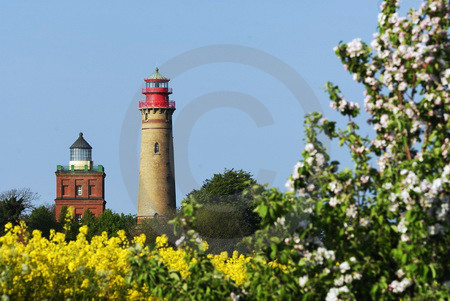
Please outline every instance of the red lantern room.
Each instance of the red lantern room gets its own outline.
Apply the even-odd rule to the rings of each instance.
[[[154,73],[149,78],[145,79],[146,87],[142,89],[142,93],[146,96],[145,100],[139,102],[139,108],[175,108],[175,101],[169,101],[169,95],[172,94],[172,88],[167,87],[170,80],[159,73],[159,69],[157,67]]]

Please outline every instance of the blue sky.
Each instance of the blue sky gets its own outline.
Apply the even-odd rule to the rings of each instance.
[[[321,88],[327,80],[339,84],[347,99],[363,104],[362,89],[352,81],[331,49],[341,40],[347,42],[358,36],[368,42],[376,28],[379,1],[368,0],[288,1],[199,1],[38,1],[0,1],[0,95],[1,107],[0,130],[2,145],[0,152],[0,191],[21,187],[29,187],[41,195],[40,203],[52,203],[55,197],[55,170],[57,164],[68,165],[69,147],[81,131],[92,146],[95,163],[106,167],[106,206],[117,212],[136,213],[138,143],[137,139],[140,119],[136,93],[155,67],[174,62],[186,52],[192,52],[190,68],[179,72],[171,82],[177,106],[174,116],[176,128],[174,133],[177,204],[192,188],[197,188],[186,173],[189,169],[198,185],[210,176],[227,168],[243,169],[262,176],[261,181],[272,177],[271,185],[282,189],[303,147],[303,104],[319,101],[327,117],[337,119],[338,115],[329,109],[327,99]],[[297,73],[305,81],[297,86],[304,96],[299,100],[273,73],[251,64],[251,53],[264,54],[274,59],[268,63],[271,70],[284,70],[277,60]],[[249,54],[238,53],[234,62],[222,61],[220,51],[227,53],[229,47],[250,49]],[[330,153],[350,165],[344,152],[332,144]],[[161,68],[161,73],[170,77],[179,66],[172,65],[167,72]],[[241,93],[244,111],[235,100],[232,93]],[[251,117],[251,113],[267,121],[257,124]],[[402,1],[407,6],[416,5],[418,1]],[[218,53],[206,52],[201,49],[215,49]],[[187,123],[193,126],[189,134],[186,130]]]

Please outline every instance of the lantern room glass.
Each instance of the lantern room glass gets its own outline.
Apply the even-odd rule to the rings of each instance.
[[[154,81],[150,82],[146,82],[146,88],[168,88],[168,82],[163,82]]]
[[[79,149],[75,148],[70,150],[70,161],[92,161],[92,150],[90,149]]]

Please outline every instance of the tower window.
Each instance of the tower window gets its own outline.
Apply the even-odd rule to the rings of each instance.
[[[64,196],[68,194],[68,187],[67,185],[63,185],[62,187],[61,194]]]
[[[145,113],[145,120],[148,120],[148,113]]]
[[[91,196],[95,194],[94,192],[95,190],[95,186],[93,185],[89,185],[88,190],[88,195]]]
[[[160,147],[158,142],[156,142],[154,146],[154,152],[155,154],[159,154],[160,152]]]
[[[76,186],[76,195],[78,196],[82,196],[82,186]]]

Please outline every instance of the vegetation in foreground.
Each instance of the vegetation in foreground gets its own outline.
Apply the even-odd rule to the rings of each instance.
[[[122,234],[115,238],[92,238],[96,248],[83,254],[85,229],[81,228],[78,241],[66,243],[60,233],[51,238],[76,249],[76,258],[69,259],[64,266],[36,268],[41,254],[52,254],[37,231],[30,240],[22,228],[8,229],[8,233],[1,238],[1,282],[3,293],[15,299],[24,299],[46,293],[56,296],[57,292],[44,291],[42,284],[62,270],[61,285],[72,285],[72,289],[59,295],[69,298],[112,298],[149,296],[172,299],[274,299],[337,300],[450,299],[450,261],[449,257],[450,233],[449,197],[450,167],[448,154],[450,146],[450,99],[448,94],[450,51],[448,35],[449,19],[449,4],[445,1],[425,1],[419,9],[409,11],[407,18],[399,15],[398,1],[390,0],[382,2],[378,30],[369,46],[359,39],[337,46],[335,50],[345,67],[365,89],[365,108],[370,117],[369,122],[373,127],[375,137],[372,141],[359,133],[360,114],[359,105],[345,99],[338,87],[330,83],[325,84],[333,107],[349,121],[344,129],[338,129],[337,124],[315,113],[306,117],[306,144],[300,161],[296,165],[287,185],[293,191],[285,193],[255,185],[243,195],[251,194],[261,220],[258,231],[252,236],[244,238],[242,244],[251,246],[254,251],[251,258],[243,264],[246,276],[238,280],[219,267],[207,252],[205,244],[196,230],[196,213],[203,206],[192,196],[183,204],[182,213],[173,219],[172,224],[178,239],[169,253],[178,252],[183,254],[174,266],[159,251],[165,248],[165,238],[147,249],[138,241],[131,246],[126,245]],[[350,150],[354,165],[353,169],[339,169],[339,163],[331,159],[317,137],[321,132]],[[106,257],[97,257],[98,270],[82,260],[95,255]],[[117,282],[93,279],[113,276],[120,273]],[[43,251],[32,253],[35,245]],[[127,291],[121,291],[120,284],[126,285]],[[76,259],[81,264],[74,266]]]

